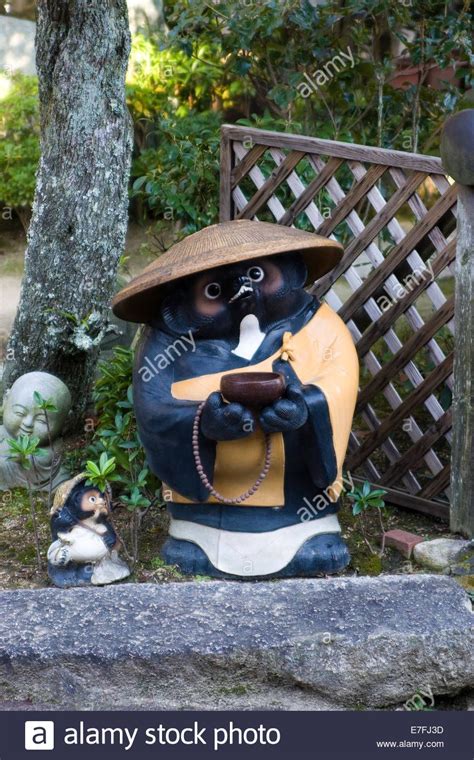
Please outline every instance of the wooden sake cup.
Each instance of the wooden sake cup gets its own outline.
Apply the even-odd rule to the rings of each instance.
[[[242,372],[240,373],[233,373],[224,375],[221,379],[220,390],[225,400],[229,402],[237,402],[248,408],[259,409],[271,404],[283,396],[286,386],[286,380],[283,374],[271,372]]]

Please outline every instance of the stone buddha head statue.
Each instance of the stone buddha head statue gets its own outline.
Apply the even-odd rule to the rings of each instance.
[[[5,396],[3,411],[3,425],[7,433],[14,438],[24,435],[37,436],[40,440],[41,445],[48,444],[49,438],[48,430],[44,411],[39,408],[35,400],[35,392],[39,393],[43,399],[48,399],[53,402],[57,410],[48,412],[48,421],[52,440],[59,437],[71,407],[71,396],[68,388],[60,379],[46,372],[35,371],[23,375],[16,380]]]

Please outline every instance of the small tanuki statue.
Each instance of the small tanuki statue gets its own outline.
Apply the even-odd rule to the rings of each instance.
[[[304,289],[339,263],[343,248],[335,241],[292,228],[241,219],[208,227],[177,243],[117,295],[113,307],[119,317],[147,324],[135,360],[134,400],[140,435],[150,467],[161,479],[171,518],[169,536],[161,552],[165,561],[178,565],[184,573],[200,573],[220,577],[283,577],[341,572],[350,559],[336,515],[343,483],[342,470],[358,389],[358,359],[349,331],[335,312]]]
[[[69,475],[61,465],[61,452],[62,446],[61,433],[71,407],[71,395],[65,383],[55,376],[45,372],[34,371],[20,376],[6,393],[3,406],[3,425],[0,425],[0,491],[16,487],[28,487],[27,476],[32,488],[36,490],[48,490],[51,482],[52,491],[62,482],[68,479]],[[17,438],[23,434],[38,438],[40,447],[45,453],[34,458],[34,467],[27,471],[11,458],[8,440]],[[35,392],[54,403],[56,409],[47,413],[47,419],[44,411],[38,407],[35,398]]]
[[[130,573],[128,566],[118,555],[119,544],[115,531],[107,518],[110,513],[111,503],[111,493],[109,488],[102,494],[94,485],[87,485],[87,474],[79,474],[59,487],[56,492],[51,514],[51,529],[53,541],[48,550],[48,574],[53,583],[60,587],[109,584],[127,577]]]

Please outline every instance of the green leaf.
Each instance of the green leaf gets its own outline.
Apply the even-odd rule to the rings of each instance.
[[[134,182],[132,188],[134,192],[138,191],[142,188],[145,183],[147,179],[146,175],[144,176],[138,177]]]
[[[86,464],[87,470],[93,475],[100,477],[101,473],[100,469],[97,466],[93,461],[89,460]]]
[[[34,453],[34,457],[44,457],[48,455],[48,450],[43,448],[37,448]]]
[[[373,499],[371,497],[368,501],[368,506],[370,507],[374,507],[378,508],[382,507],[386,504],[385,503],[382,499],[378,498]]]
[[[370,498],[375,497],[373,496],[378,496],[382,497],[382,496],[386,495],[387,491],[383,489],[376,489],[371,491],[370,492]]]
[[[12,456],[9,458],[15,458],[16,455],[20,459],[25,458],[37,453],[40,440],[37,436],[23,435],[16,439],[7,439],[7,443],[9,447],[9,450]]]

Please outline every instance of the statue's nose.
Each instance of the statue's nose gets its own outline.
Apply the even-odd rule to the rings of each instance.
[[[232,295],[229,300],[229,304],[252,296],[254,293],[251,279],[245,275],[239,275],[233,279],[232,284]]]
[[[32,430],[33,428],[34,421],[33,420],[33,416],[34,415],[30,414],[26,416],[23,419],[21,427],[25,430]]]

